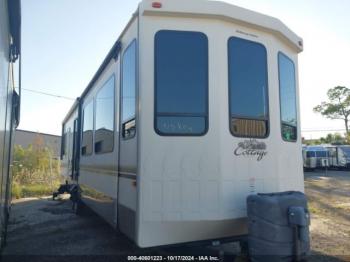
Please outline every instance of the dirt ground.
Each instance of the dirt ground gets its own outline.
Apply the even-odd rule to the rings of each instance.
[[[350,261],[350,171],[327,171],[323,170],[316,172],[309,172],[305,173],[305,189],[309,202],[309,209],[311,213],[311,246],[313,254],[324,254],[330,256],[336,257],[341,260],[346,261]]]
[[[78,216],[73,213],[69,199],[53,201],[49,198],[30,198],[14,201],[8,231],[7,245],[3,251],[3,255],[0,260],[5,262],[22,261],[77,261],[125,261],[128,255],[190,255],[209,255],[219,258],[220,254],[219,250],[224,250],[229,256],[229,261],[247,261],[240,253],[238,243],[227,244],[218,248],[208,247],[184,247],[140,249],[120,233],[116,232],[93,212],[86,210],[82,216]],[[306,260],[311,261],[350,261],[350,171],[320,171],[305,173],[305,190],[309,200],[309,208],[311,212],[311,256]]]
[[[128,256],[155,256],[160,255],[164,256],[173,255],[206,255],[219,258],[220,254],[220,249],[213,247],[194,246],[174,247],[161,247],[149,249],[140,249],[122,234],[113,230],[107,223],[90,210],[85,208],[83,213],[80,217],[73,213],[70,200],[66,198],[58,201],[52,201],[52,198],[31,198],[14,201],[12,209],[8,232],[7,244],[4,249],[0,261],[8,262],[47,261],[53,262],[70,261],[78,262],[83,261],[126,261]],[[225,253],[233,258],[239,253],[239,246],[237,242],[224,245]]]

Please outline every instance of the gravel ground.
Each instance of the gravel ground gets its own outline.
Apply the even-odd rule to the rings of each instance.
[[[184,247],[140,249],[120,233],[115,231],[95,214],[87,209],[82,216],[77,216],[73,213],[70,202],[66,197],[54,202],[49,198],[28,198],[14,201],[8,231],[7,245],[3,251],[3,255],[0,260],[5,262],[22,261],[109,261],[125,261],[128,255],[184,255],[188,254],[195,255],[211,255],[219,258],[219,248],[193,247]],[[305,172],[305,190],[309,200],[309,208],[311,212],[311,243],[312,253],[307,261],[350,261],[350,172],[340,171]],[[246,261],[245,257],[239,254],[239,248],[237,242],[219,247],[229,255],[229,261]]]
[[[311,246],[313,254],[327,255],[329,260],[335,261],[336,259],[344,261],[350,261],[350,171],[323,171],[309,172],[305,173],[305,189],[309,202],[309,209],[311,213]]]
[[[84,215],[78,216],[73,213],[70,200],[66,199],[62,199],[58,201],[52,201],[51,198],[29,198],[14,201],[12,208],[8,234],[7,244],[3,251],[3,255],[1,261],[9,262],[18,261],[81,261],[117,261],[126,260],[128,255],[141,255],[145,256],[154,255],[206,255],[216,257],[220,255],[218,248],[208,247],[183,247],[140,249],[123,235],[115,231],[97,215],[88,209],[84,209]],[[224,249],[230,258],[234,258],[239,251],[238,243],[234,243],[224,245]]]

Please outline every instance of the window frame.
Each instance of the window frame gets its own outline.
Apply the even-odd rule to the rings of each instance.
[[[66,127],[65,128],[66,124],[66,123],[65,122],[62,126],[62,132],[61,141],[61,145],[60,160],[64,160],[63,159],[66,154],[66,129],[65,131]]]
[[[136,38],[133,38],[127,46],[122,54],[120,62],[120,103],[119,107],[120,111],[119,113],[120,117],[120,126],[121,138],[124,140],[129,140],[134,138],[137,134],[137,120],[136,122],[137,116],[137,112],[138,80],[138,43]],[[123,105],[124,105],[123,98],[123,86],[124,60],[125,54],[134,43],[135,45],[135,98],[135,102],[134,106],[135,112],[134,117],[126,119],[124,122],[123,117],[124,110]],[[124,125],[126,125],[133,122],[134,120],[135,133],[131,136],[124,136]]]
[[[209,129],[209,41],[208,37],[205,33],[200,31],[173,30],[167,29],[159,30],[155,33],[154,38],[154,42],[153,46],[154,50],[154,92],[153,96],[154,100],[153,123],[154,130],[159,136],[170,137],[200,137],[204,136],[208,133]],[[162,32],[167,32],[193,33],[200,34],[205,37],[207,47],[206,58],[207,63],[206,70],[206,84],[204,92],[205,94],[205,111],[203,114],[197,113],[157,113],[157,93],[158,87],[156,79],[157,79],[157,45],[156,39],[158,34]],[[172,117],[203,117],[205,121],[205,126],[203,132],[194,134],[186,133],[164,133],[158,129],[157,122],[157,117],[165,117],[167,116]]]
[[[84,157],[90,156],[94,154],[94,138],[95,120],[95,104],[94,97],[91,98],[89,102],[88,101],[82,109],[82,117],[81,140],[80,151],[80,155]],[[85,153],[85,154],[82,153],[83,143],[84,126],[85,114],[85,110],[88,105],[92,104],[90,105],[92,105],[92,124],[93,122],[92,131],[92,149],[90,154]]]
[[[278,81],[279,85],[278,89],[279,93],[279,99],[280,119],[280,134],[283,141],[291,143],[295,143],[298,141],[299,135],[298,136],[299,128],[299,122],[298,109],[297,104],[298,106],[297,97],[297,88],[296,69],[294,61],[284,53],[280,50],[277,54],[277,58],[278,76]],[[291,62],[292,62],[294,73],[294,80],[295,84],[294,87],[295,103],[296,123],[296,127],[295,125],[296,131],[296,136],[295,140],[287,140],[283,137],[282,128],[283,127],[282,114],[281,94],[281,88],[280,69],[280,58],[279,60],[280,55],[284,56],[285,58]]]
[[[228,127],[230,132],[232,136],[239,138],[263,139],[267,139],[270,135],[270,111],[269,82],[269,71],[268,54],[266,46],[263,43],[254,41],[240,37],[236,36],[230,36],[227,41],[227,57],[228,65],[227,63],[228,85],[228,116],[229,120],[228,122],[229,126]],[[231,87],[230,89],[231,84],[230,69],[231,66],[229,53],[230,53],[230,39],[237,39],[246,41],[263,47],[266,57],[266,62],[265,60],[266,66],[265,74],[266,84],[266,95],[265,99],[266,105],[266,118],[253,118],[246,116],[231,115]],[[266,132],[265,136],[255,136],[241,135],[237,135],[232,132],[231,123],[232,119],[254,120],[259,121],[266,121]]]
[[[93,133],[93,148],[94,154],[105,154],[114,152],[115,144],[115,135],[116,125],[115,112],[116,104],[115,106],[116,100],[116,94],[115,90],[116,86],[116,78],[115,73],[112,73],[103,83],[99,88],[94,96],[93,101],[94,99],[94,119],[93,124],[94,122]],[[97,129],[96,128],[97,104],[96,100],[99,93],[102,90],[106,83],[108,83],[112,78],[114,79],[113,84],[113,117],[112,115],[113,121],[113,142],[111,151],[104,151],[96,152],[96,148],[95,147],[96,141],[95,137]]]

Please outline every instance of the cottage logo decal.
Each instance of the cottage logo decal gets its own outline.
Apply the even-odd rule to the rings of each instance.
[[[260,142],[255,139],[249,139],[251,140],[246,140],[242,142],[239,142],[237,147],[234,151],[234,154],[237,156],[252,157],[256,157],[256,161],[261,161],[267,154],[266,148],[266,144],[264,142]]]

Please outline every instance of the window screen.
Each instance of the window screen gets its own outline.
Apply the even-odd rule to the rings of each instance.
[[[136,100],[136,41],[134,40],[127,48],[123,55],[122,68],[122,130],[122,134],[123,138],[131,138],[135,136],[136,130],[135,120]]]
[[[95,128],[95,153],[105,153],[113,151],[114,143],[114,83],[115,81],[113,75],[103,86],[98,92],[96,96],[96,105]]]
[[[164,30],[158,32],[155,37],[155,122],[155,129],[158,134],[163,135],[202,135],[207,132],[208,124],[208,42],[207,38],[203,33],[183,31],[172,31]]]
[[[282,138],[286,141],[297,141],[297,120],[296,97],[296,88],[295,73],[295,69],[293,61],[283,54],[279,52],[278,56],[279,68],[279,77],[280,99],[281,122],[281,126]]]
[[[92,154],[93,134],[93,101],[92,101],[87,104],[83,110],[83,127],[82,142],[82,146],[81,151],[82,149],[82,155],[88,155]]]
[[[229,89],[230,124],[230,129],[233,135],[244,137],[266,137],[268,134],[268,100],[267,57],[266,50],[264,46],[258,43],[234,37],[231,37],[228,42],[228,55]]]

